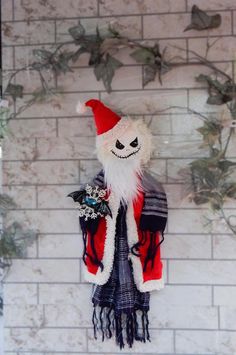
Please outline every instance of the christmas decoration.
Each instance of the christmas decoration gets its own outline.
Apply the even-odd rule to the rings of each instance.
[[[100,331],[103,339],[115,336],[117,344],[122,348],[127,344],[131,348],[135,340],[144,342],[150,339],[148,314],[150,296],[149,292],[163,288],[162,264],[160,256],[160,245],[164,239],[164,234],[167,218],[167,204],[166,195],[161,185],[145,171],[145,164],[150,159],[151,149],[151,135],[148,129],[141,120],[133,120],[129,117],[121,117],[112,111],[98,100],[90,100],[84,105],[79,105],[80,112],[84,112],[86,107],[92,108],[97,130],[97,136],[96,145],[98,158],[103,166],[103,170],[84,188],[79,191],[72,192],[69,196],[79,203],[79,219],[83,235],[84,247],[83,259],[86,266],[85,276],[88,281],[95,284],[92,299],[94,309],[93,316],[94,336]]]

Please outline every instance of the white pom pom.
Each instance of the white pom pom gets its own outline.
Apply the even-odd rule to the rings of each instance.
[[[77,104],[76,108],[76,112],[80,114],[84,114],[87,110],[87,106],[83,103],[79,101]]]

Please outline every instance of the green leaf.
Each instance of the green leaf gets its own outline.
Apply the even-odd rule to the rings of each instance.
[[[6,89],[6,93],[10,95],[13,99],[15,102],[16,98],[22,98],[23,96],[23,89],[24,89],[22,85],[14,84],[9,83]]]
[[[0,194],[0,214],[3,216],[5,216],[6,212],[11,209],[14,209],[16,206],[16,204],[10,196],[6,194]]]
[[[139,48],[130,54],[131,57],[136,60],[136,62],[144,64],[155,64],[155,57],[154,53],[148,48],[144,47],[143,48]]]
[[[61,53],[60,53],[56,59],[52,64],[52,68],[57,74],[64,73],[64,74],[67,72],[72,72],[72,70],[70,67],[69,62],[71,59],[74,53],[73,52],[69,52],[65,51]]]
[[[47,50],[41,49],[34,49],[33,52],[34,57],[42,62],[48,61],[52,56],[53,54],[54,53]]]
[[[117,49],[124,46],[128,46],[129,42],[128,39],[120,37],[119,38],[115,37],[108,37],[110,38],[105,38],[102,42],[100,46],[100,51],[103,55],[103,53],[108,53],[113,52]]]
[[[144,86],[145,86],[150,82],[155,80],[156,74],[158,69],[156,65],[146,65],[144,68],[143,87]]]
[[[87,53],[87,49],[82,47],[81,47],[72,55],[71,60],[72,58],[72,62],[76,62],[79,58],[81,54],[86,53]]]
[[[70,28],[68,30],[69,33],[76,42],[78,42],[83,38],[85,34],[85,30],[83,26],[82,26],[80,22],[79,21],[78,25]]]
[[[206,102],[207,104],[212,105],[221,105],[225,103],[224,101],[225,101],[222,94],[217,94],[219,95],[215,95],[209,96]]]
[[[31,245],[36,238],[36,233],[31,230],[24,230],[20,224],[15,222],[9,226],[1,231],[0,244],[0,258],[8,260],[14,257],[21,258],[26,256],[27,246]]]
[[[221,160],[223,161],[219,161],[218,164],[219,168],[224,172],[226,172],[231,168],[236,166],[236,162],[234,162],[227,160]]]
[[[10,113],[10,109],[5,107],[0,107],[0,138],[4,138],[7,132],[8,128],[7,124],[9,119]]]
[[[216,121],[205,121],[203,126],[197,129],[197,130],[203,137],[203,139],[204,143],[208,144],[211,146],[215,144],[215,143],[218,139],[222,130],[222,126]]]
[[[184,32],[190,30],[194,29],[199,31],[209,29],[216,28],[220,26],[221,24],[221,15],[219,14],[213,15],[211,16],[207,14],[207,13],[200,9],[195,5],[193,5],[192,9],[191,20],[191,24],[186,27],[184,31]]]
[[[230,198],[236,198],[236,183],[232,183],[234,182],[226,184],[226,188],[227,187],[225,191],[225,195]]]
[[[102,79],[104,85],[108,93],[110,93],[112,89],[111,88],[111,83],[116,70],[122,66],[123,64],[119,61],[113,57],[111,55],[107,54],[105,59],[102,59],[100,63],[99,64],[95,66],[94,71],[96,77],[98,81]]]

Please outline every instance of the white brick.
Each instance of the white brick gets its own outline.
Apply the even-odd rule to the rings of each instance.
[[[65,235],[56,234],[52,235],[39,235],[39,257],[58,258],[78,258],[82,256],[83,252],[83,243],[81,235],[75,235],[71,234]]]
[[[25,71],[21,71],[17,76],[17,84],[23,85],[24,89],[24,94],[29,94],[37,90],[40,90],[42,86],[39,74],[35,71],[32,71],[29,70]],[[44,73],[43,72],[43,76],[47,86],[51,88],[51,89],[55,89],[56,84],[55,81],[55,76],[52,71],[48,71]]]
[[[167,258],[185,258],[189,259],[200,258],[211,258],[211,235],[175,235],[165,234],[165,240],[162,246],[162,257]]]
[[[235,332],[199,331],[185,331],[178,330],[176,333],[176,349],[177,353],[186,354],[192,353],[197,354],[208,354],[231,355],[236,352],[236,341]]]
[[[35,49],[39,49],[53,51],[55,50],[55,44],[47,45],[41,45],[43,44],[37,45],[38,44],[29,46],[25,45],[17,46],[13,49],[15,49],[15,69],[19,69],[28,66],[36,61],[36,59],[33,53],[33,52]]]
[[[214,286],[214,304],[216,305],[232,307],[236,306],[236,286]]]
[[[208,96],[207,90],[191,89],[190,88],[189,95],[189,105],[190,109],[194,110],[198,112],[206,112],[208,113],[217,112],[222,109],[215,105],[211,105],[207,104],[207,100]]]
[[[235,259],[236,257],[236,247],[235,236],[233,235],[215,235],[213,238],[214,258],[225,259]]]
[[[97,25],[102,36],[107,36],[109,26],[112,26],[113,29],[119,32],[121,36],[126,37],[130,39],[139,39],[141,36],[141,16],[126,16],[124,17],[113,17],[89,18],[81,19],[81,24],[85,28],[86,34],[95,35]],[[71,20],[65,20],[57,21],[57,42],[65,42],[65,40],[71,40],[71,36],[68,33],[68,29],[72,27],[77,26],[78,23],[77,19]],[[85,59],[88,59],[87,55]]]
[[[38,207],[40,208],[59,209],[59,208],[66,209],[64,208],[74,209],[77,207],[75,203],[71,197],[68,197],[68,194],[72,192],[80,189],[80,185],[45,185],[43,186],[38,186],[37,190],[38,194]]]
[[[2,65],[3,73],[8,70],[13,69],[13,47],[3,47],[2,50]]]
[[[38,158],[41,159],[88,159],[95,158],[95,139],[92,137],[73,137],[67,138],[69,137],[58,137],[56,138],[39,138],[37,141],[37,148]]]
[[[89,182],[95,175],[99,173],[99,172],[102,168],[101,163],[97,161],[91,160],[83,160],[85,161],[80,161],[80,183],[84,184],[85,183]]]
[[[4,323],[6,327],[40,327],[44,324],[44,320],[43,307],[40,305],[23,305],[17,304],[19,305],[5,305],[4,310]]]
[[[191,163],[193,159],[168,159],[167,162],[167,167],[168,175],[167,173],[168,181],[168,182],[173,183],[177,183],[184,182],[186,181],[186,177],[189,177],[189,171],[188,167],[189,163]],[[186,196],[182,195],[182,199],[183,198]]]
[[[81,304],[80,299],[84,297],[91,299],[92,289],[92,284],[59,284],[53,283],[55,284],[39,284],[39,304],[47,304],[51,305],[56,304],[73,305],[77,305]]]
[[[151,308],[150,315],[150,327],[167,328],[171,328],[202,329],[218,329],[218,312],[217,307],[203,306],[187,306],[189,305],[181,306],[173,305],[158,307],[153,305]]]
[[[172,127],[172,133],[176,135],[190,135],[194,137],[194,138],[201,135],[200,134],[195,130],[203,125],[203,124],[199,116],[191,114],[187,114],[183,115],[173,115],[171,116],[172,120],[171,119]]]
[[[16,120],[11,120],[9,123],[9,128],[11,132],[11,133],[14,137],[27,138],[49,137],[55,137],[56,135],[56,120],[54,119],[14,119]]]
[[[230,140],[229,147],[228,145],[227,152],[227,157],[235,158],[236,154],[235,153],[236,137],[235,138],[234,134]]]
[[[163,159],[151,159],[150,163],[148,165],[148,172],[150,172],[152,176],[158,180],[160,182],[166,182],[166,161]]]
[[[187,106],[187,95],[186,90],[149,90],[151,91],[143,90],[139,91],[129,91],[129,93],[123,92],[112,93],[108,96],[106,93],[102,94],[102,99],[109,107],[114,108],[121,111],[125,114],[129,114],[133,115],[138,114],[156,114],[160,111],[171,107],[172,106]],[[177,112],[178,108],[174,108],[168,112]]]
[[[225,10],[236,9],[236,4],[234,0],[224,0],[223,2],[220,0],[212,0],[208,2],[206,2],[203,0],[198,0],[197,3],[197,4],[201,9],[205,11],[209,10],[213,10],[214,12],[218,10]],[[192,0],[188,0],[188,10],[190,11],[193,5],[196,4],[196,1]]]
[[[217,215],[218,218],[215,219],[212,224],[212,233],[219,234],[231,234],[232,232],[228,226],[227,225],[224,219],[220,219]],[[232,217],[230,220],[234,225],[235,221],[235,206],[234,204],[234,209],[230,208],[225,209],[224,211],[226,218]],[[212,213],[210,216],[211,219],[215,217],[214,216]]]
[[[144,38],[162,38],[185,37],[189,37],[202,36],[200,37],[223,35],[227,35],[232,34],[231,23],[231,12],[221,12],[222,22],[222,26],[215,28],[210,31],[205,30],[200,32],[192,30],[183,32],[186,27],[190,24],[191,20],[190,14],[170,14],[152,15],[148,15],[144,16]]]
[[[156,139],[153,140],[153,145],[154,149],[153,154],[155,157],[168,158],[172,158],[173,156],[177,158],[200,157],[198,156],[206,155],[207,151],[206,148],[200,147],[202,143],[202,139],[199,137],[193,137],[189,135],[170,135],[168,136],[160,136]]]
[[[96,130],[93,117],[75,117],[77,118],[72,118],[58,119],[58,127],[59,137],[76,137],[95,136],[95,130]]]
[[[145,88],[150,89],[158,88],[160,89],[164,89],[189,88],[207,87],[207,85],[196,81],[196,77],[201,73],[207,75],[212,74],[212,70],[205,66],[199,67],[199,65],[183,65],[183,66],[172,69],[166,73],[162,77],[162,82],[161,84],[157,75],[154,81],[152,81],[145,86]],[[217,63],[217,67],[223,71],[228,69],[229,65],[228,63]],[[171,51],[171,48],[168,50]]]
[[[70,94],[66,94],[53,96],[49,101],[41,103],[36,103],[21,113],[18,117],[35,117],[39,118],[52,117],[62,117],[79,116],[76,112],[76,106],[78,101],[85,102],[91,98],[91,94],[85,94],[76,93]],[[26,95],[24,99],[19,99],[16,104],[16,108],[17,110],[24,105],[26,100],[27,101],[33,97]],[[93,98],[97,98],[97,96],[94,92]]]
[[[14,260],[13,264],[9,273],[6,280],[8,282],[79,282],[79,277],[80,269],[78,260],[41,260]]]
[[[6,350],[13,351],[45,351],[43,352],[52,351],[77,352],[86,351],[86,329],[58,329],[22,328],[13,328],[11,329],[5,329],[5,338]]]
[[[153,136],[154,135],[166,135],[171,134],[171,115],[162,115],[156,116],[158,115],[154,115],[150,116],[144,116],[144,119],[150,130]],[[153,137],[153,139],[158,139],[157,137]]]
[[[65,77],[60,76],[58,82],[60,87],[64,88],[65,92],[76,91],[85,91],[102,90],[106,90],[103,84],[102,80],[98,81],[97,80],[94,74],[94,70],[91,68],[80,68],[78,69],[74,69],[72,73],[68,73]],[[142,89],[142,70],[141,66],[135,66],[131,67],[123,66],[116,71],[111,84],[112,90],[133,89]]]
[[[23,284],[5,283],[4,286],[4,303],[7,305],[15,305],[17,304],[22,306],[23,305],[33,305],[37,304],[37,285],[35,284]]]
[[[3,23],[2,29],[3,33],[3,43],[6,45],[26,44],[30,44],[47,43],[54,42],[54,35],[55,31],[54,22],[52,21],[44,22],[46,21],[37,21],[35,22],[9,22]]]
[[[153,309],[155,309],[157,304],[159,310],[161,307],[176,306],[210,306],[212,302],[211,297],[211,286],[193,286],[189,285],[185,286],[173,285],[165,285],[164,289],[158,292],[153,292],[151,296],[151,314]]]
[[[81,294],[79,302],[75,305],[66,304],[54,305],[45,305],[45,322],[46,326],[59,327],[79,327],[90,326],[91,328],[92,322],[92,316],[93,306],[91,300],[91,295]]]
[[[2,2],[1,0],[1,11],[2,21],[12,20],[13,18],[13,14],[12,3],[13,5],[12,1],[7,0],[3,0]]]
[[[17,211],[9,212],[6,221],[7,224],[11,223],[16,220],[20,223],[26,228],[30,228],[39,233],[44,233],[48,234],[55,233],[78,233],[79,231],[78,215],[76,210],[69,210],[65,212],[64,210],[23,210],[21,211]]]
[[[177,209],[173,209],[169,211],[168,226],[168,232],[171,233],[203,233],[207,231],[204,227],[206,211],[202,210],[197,210]],[[196,238],[196,242],[197,244],[197,240]]]
[[[198,207],[197,206],[192,200],[191,202],[191,195],[189,191],[188,186],[185,185],[187,184],[181,184],[169,183],[171,184],[166,184],[164,187],[167,194],[167,198],[169,207],[174,208],[189,208],[193,209]],[[171,170],[173,160],[169,160],[169,172]],[[172,175],[169,175],[169,179],[171,183],[172,181]],[[185,162],[182,164],[186,165]],[[173,164],[175,164],[175,160],[174,162]],[[174,178],[173,176],[173,180],[174,182]]]
[[[114,3],[112,0],[104,0],[100,2],[100,11],[102,15],[107,15],[128,14],[126,13],[133,14],[137,13],[140,14],[150,13],[157,12],[155,13],[170,12],[185,11],[185,2],[182,0],[175,1],[173,0],[164,1],[158,0],[145,0],[141,2],[137,0],[134,0],[130,2],[123,0]]]
[[[155,354],[171,353],[173,350],[173,335],[172,331],[168,330],[151,330],[150,334],[151,338],[151,342],[142,343],[136,341],[132,348],[132,353],[148,353],[153,352],[153,349],[155,349]],[[102,353],[102,352],[106,353],[108,350],[113,353],[118,351],[117,345],[115,343],[114,338],[102,342],[101,337],[96,340],[94,338],[92,330],[88,330],[88,346],[89,352],[97,352]],[[126,353],[128,349],[124,349],[119,352],[122,353]]]
[[[207,48],[207,44],[208,42],[211,47],[211,48],[208,52],[207,59],[210,61],[215,61],[215,60],[219,61],[234,60],[235,58],[235,46],[236,40],[235,36],[231,36],[233,37],[227,37],[226,41],[224,37],[216,38],[211,38],[210,37],[209,42],[207,38],[195,39],[191,39],[191,41],[189,41],[189,50],[195,51],[198,55],[205,56],[206,48]],[[231,73],[232,67],[231,63],[227,64],[229,65],[228,72]],[[190,58],[194,58],[195,56],[194,54],[190,54]]]
[[[10,137],[6,137],[3,142],[3,159],[6,160],[31,160],[35,159],[37,152],[36,153],[35,139],[26,138],[22,139]]]
[[[211,284],[234,285],[236,281],[236,274],[232,272],[232,268],[236,267],[236,262],[232,261],[217,261],[193,260],[185,261],[175,260],[171,260],[169,264],[169,283],[179,283],[202,284]]]
[[[17,208],[23,209],[27,209],[36,208],[36,190],[34,186],[4,186],[4,193],[8,194],[13,199],[17,206]]]
[[[74,183],[74,184],[78,182],[78,163],[73,161],[51,161],[45,162],[41,161],[33,162],[7,162],[3,163],[4,169],[4,174],[3,178],[4,184],[46,184],[69,183]]]
[[[235,323],[236,315],[236,307],[234,308],[226,306],[227,307],[220,307],[220,327],[221,329],[232,330],[236,330],[236,321]]]
[[[36,7],[33,0],[29,0],[23,4],[21,0],[15,0],[15,16],[16,20],[24,20],[44,18],[58,18],[62,17],[64,18],[77,16],[77,17],[84,16],[93,16],[97,14],[97,4],[96,0],[70,0],[66,2],[62,0],[52,0],[45,2],[39,2]]]

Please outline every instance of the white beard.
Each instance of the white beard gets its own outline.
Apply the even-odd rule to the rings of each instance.
[[[140,182],[141,170],[139,159],[129,159],[125,160],[123,159],[115,158],[112,156],[103,163],[105,176],[105,181],[107,185],[108,190],[111,190],[118,199],[123,203],[127,203],[134,200],[137,196],[138,192],[142,190]]]

